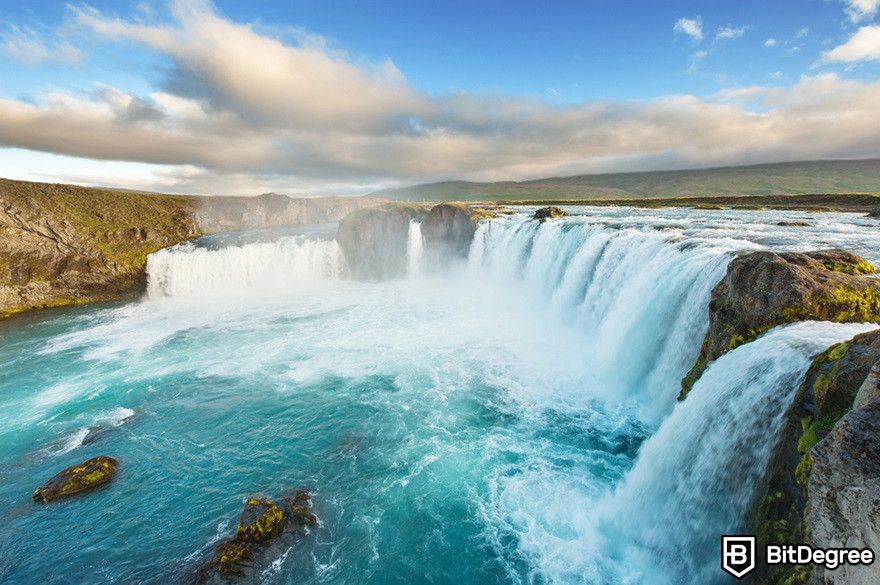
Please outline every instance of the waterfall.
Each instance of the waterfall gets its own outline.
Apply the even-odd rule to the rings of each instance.
[[[824,322],[805,322],[775,329],[761,338],[725,354],[707,369],[686,400],[678,405],[653,436],[642,446],[636,463],[614,493],[598,506],[594,521],[606,542],[602,563],[627,568],[631,575],[643,574],[636,582],[669,583],[706,583],[725,582],[717,562],[721,534],[737,533],[757,482],[762,477],[785,414],[813,356],[833,344],[877,327],[873,324],[839,324]]]
[[[193,296],[215,296],[219,294],[284,292],[296,286],[322,280],[336,279],[346,274],[345,260],[335,240],[294,235],[271,242],[261,242],[211,249],[188,243],[181,244],[149,255],[147,261],[148,288],[147,293],[149,298]]]
[[[496,279],[496,286],[509,286],[511,281],[519,282],[554,318],[570,322],[587,341],[590,354],[584,357],[613,396],[641,395],[647,398],[639,403],[645,417],[655,420],[666,414],[675,402],[681,379],[693,363],[708,325],[706,317],[711,290],[723,275],[735,249],[730,243],[699,239],[682,240],[676,232],[615,229],[587,223],[584,217],[541,223],[514,218],[500,218],[479,225],[470,250],[467,268],[473,279]]]
[[[416,276],[420,273],[422,260],[424,249],[424,240],[421,229],[421,223],[414,220],[410,220],[408,234],[407,252],[408,270],[408,275],[411,277]]]

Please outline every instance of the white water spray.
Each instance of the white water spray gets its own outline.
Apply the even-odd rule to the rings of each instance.
[[[410,220],[408,234],[407,254],[408,266],[408,275],[411,277],[417,276],[421,270],[422,259],[424,251],[424,240],[421,229],[421,223],[414,220]]]
[[[345,260],[335,240],[322,239],[294,236],[271,242],[256,243],[212,249],[204,248],[188,243],[162,250],[147,257],[148,298],[193,296],[212,297],[240,293],[262,293],[283,292],[309,282],[337,279],[347,273]]]

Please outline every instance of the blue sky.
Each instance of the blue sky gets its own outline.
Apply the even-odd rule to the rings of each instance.
[[[880,29],[877,0],[813,0],[761,2],[451,2],[387,1],[255,2],[191,0],[71,3],[38,1],[0,4],[0,175],[179,191],[249,193],[272,189],[300,194],[365,192],[382,186],[459,177],[486,180],[530,178],[550,174],[689,167],[799,159],[880,156],[880,131],[870,128],[880,97]]]

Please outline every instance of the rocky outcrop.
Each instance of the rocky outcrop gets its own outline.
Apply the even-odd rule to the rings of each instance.
[[[566,212],[558,207],[552,206],[547,206],[534,211],[533,220],[537,220],[542,223],[548,219],[560,218],[566,216]]]
[[[104,456],[99,456],[65,469],[57,474],[36,490],[32,497],[34,501],[47,503],[59,498],[67,497],[92,490],[112,480],[116,473],[118,465],[118,461],[110,457]]]
[[[816,357],[808,371],[789,410],[767,469],[767,475],[756,491],[755,503],[748,522],[750,530],[758,536],[759,552],[766,543],[826,543],[853,537],[852,526],[841,522],[844,517],[833,510],[835,489],[840,477],[828,472],[847,462],[838,458],[839,449],[824,447],[838,432],[838,427],[857,410],[872,404],[867,397],[876,392],[877,377],[871,374],[880,369],[880,329],[853,337],[850,341],[835,345]],[[809,567],[785,566],[768,566],[761,561],[750,583],[790,585],[807,582],[810,576]],[[851,432],[848,439],[867,445],[878,437],[866,434],[859,438]],[[860,497],[867,496],[868,490],[856,490],[849,494]],[[858,486],[858,477],[854,476],[847,480]],[[836,532],[829,529],[837,526]]]
[[[432,265],[441,267],[453,260],[467,257],[478,223],[481,219],[495,217],[492,212],[482,209],[460,204],[443,203],[435,206],[430,210],[422,224],[421,229],[429,261]]]
[[[419,222],[427,261],[432,266],[443,266],[453,259],[466,257],[479,220],[495,216],[492,212],[482,208],[456,204],[443,203],[432,207],[422,205],[400,204],[388,204],[351,213],[340,222],[336,238],[344,253],[353,277],[363,280],[381,280],[403,276],[407,273],[410,221]]]
[[[353,277],[362,280],[381,280],[403,276],[407,269],[407,256],[410,220],[423,221],[428,213],[428,206],[397,204],[386,204],[378,207],[358,210],[345,216],[339,224],[336,239],[344,254]]]
[[[880,552],[880,403],[875,402],[849,412],[812,451],[812,470],[810,474],[805,522],[811,542],[814,546],[824,548],[870,548]],[[876,566],[844,565],[830,572],[821,566],[814,568],[809,584],[872,585],[878,583],[878,570]]]
[[[696,363],[683,380],[679,399],[683,399],[709,363],[728,351],[757,337],[776,325],[803,320],[827,320],[841,322],[880,322],[880,280],[867,276],[875,273],[874,267],[861,257],[842,250],[829,250],[806,253],[753,252],[735,258],[728,267],[726,275],[712,291],[709,312],[709,327]]]
[[[352,210],[379,203],[375,199],[348,198],[292,199],[279,195],[252,197],[186,197],[6,180],[0,178],[0,318],[31,309],[114,299],[141,292],[146,283],[145,270],[147,254],[203,234],[222,231],[337,221]]]
[[[224,540],[217,546],[214,554],[191,575],[190,582],[200,584],[215,583],[222,584],[245,580],[267,566],[279,552],[287,549],[302,531],[302,528],[318,525],[317,517],[311,512],[311,496],[306,490],[299,490],[295,494],[282,497],[280,503],[258,496],[248,497],[239,518],[234,535]]]

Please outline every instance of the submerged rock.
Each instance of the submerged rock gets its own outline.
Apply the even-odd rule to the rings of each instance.
[[[543,223],[546,219],[562,218],[568,214],[565,211],[555,206],[547,206],[534,211],[533,219]]]
[[[710,362],[727,352],[757,337],[776,325],[803,320],[826,320],[840,322],[880,322],[880,280],[867,277],[876,271],[867,260],[841,249],[805,253],[752,252],[738,257],[730,263],[725,276],[713,290],[709,310],[709,326],[697,362],[682,381],[682,391],[678,399],[683,399]]]
[[[781,221],[776,224],[777,226],[786,227],[810,227],[813,225],[810,223],[805,221],[801,221]]]
[[[58,498],[65,497],[91,490],[110,481],[115,475],[118,465],[117,460],[107,456],[98,456],[77,465],[72,466],[57,474],[36,490],[32,497],[33,501],[40,501],[47,503]]]
[[[222,541],[217,547],[213,556],[196,570],[189,582],[198,584],[215,583],[228,583],[232,581],[245,581],[258,574],[285,550],[289,548],[304,528],[317,525],[318,520],[311,510],[311,497],[308,491],[300,490],[293,495],[282,497],[280,503],[263,497],[253,496],[247,499],[233,536]]]

